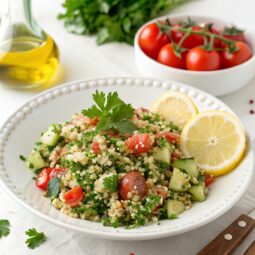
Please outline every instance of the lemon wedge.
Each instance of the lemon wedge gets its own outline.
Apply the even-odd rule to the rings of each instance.
[[[173,91],[171,91],[166,93],[157,99],[153,104],[151,109],[152,111],[157,113],[168,121],[171,122],[176,125],[180,128],[182,129],[184,127],[188,120],[190,120],[193,116],[197,114],[198,111],[196,106],[190,97],[189,97],[182,93]]]
[[[194,157],[197,165],[207,173],[215,176],[222,175],[234,169],[234,168],[241,160],[245,150],[246,144],[246,139],[243,127],[239,121],[232,115],[223,111],[206,111],[200,113],[191,119],[185,126],[182,132],[180,144],[185,157]]]

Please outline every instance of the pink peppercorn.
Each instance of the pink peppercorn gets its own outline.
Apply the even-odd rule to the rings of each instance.
[[[250,114],[254,114],[254,110],[250,110],[249,112]]]
[[[253,98],[252,100],[251,98],[249,101],[250,104],[253,104],[254,102]]]

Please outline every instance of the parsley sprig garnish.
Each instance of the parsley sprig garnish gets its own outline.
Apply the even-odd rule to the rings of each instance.
[[[131,104],[127,104],[122,101],[119,97],[117,92],[111,92],[106,95],[102,92],[97,91],[93,94],[93,98],[96,103],[89,108],[81,111],[86,116],[90,118],[94,118],[98,117],[99,119],[96,129],[98,131],[115,130],[122,134],[127,133],[132,133],[136,128],[135,124],[130,120],[134,114],[134,110]]]
[[[29,237],[26,241],[27,244],[29,248],[33,249],[39,246],[46,241],[46,237],[44,233],[42,232],[36,232],[38,231],[34,228],[30,229],[25,232]]]
[[[2,238],[4,236],[8,236],[10,232],[10,222],[8,220],[4,219],[0,219],[0,238]]]

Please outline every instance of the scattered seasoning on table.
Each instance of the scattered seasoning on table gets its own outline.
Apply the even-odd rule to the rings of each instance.
[[[253,115],[254,114],[254,110],[250,110],[249,113]]]
[[[249,104],[253,104],[254,102],[253,98],[252,100],[251,98],[249,101]]]
[[[135,253],[131,252],[130,255],[135,255]]]

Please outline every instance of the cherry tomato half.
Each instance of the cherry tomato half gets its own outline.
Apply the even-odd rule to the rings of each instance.
[[[189,49],[193,48],[197,46],[203,45],[204,43],[204,38],[202,35],[192,34],[185,39],[182,45],[182,47]],[[178,31],[178,28],[182,27],[181,26],[181,25],[176,25],[176,30],[172,30],[171,34],[174,42],[177,44],[179,43],[182,38],[185,34],[184,32]],[[195,31],[200,31],[202,28],[198,26],[192,26],[192,30]]]
[[[84,197],[84,193],[81,187],[80,186],[76,186],[78,187],[75,187],[65,193],[64,193],[63,197],[66,203],[67,204],[71,207],[77,207],[81,201],[82,201]]]
[[[127,148],[133,152],[134,154],[138,154],[147,152],[149,150],[150,146],[150,134],[136,134],[132,136],[127,140],[126,139],[126,144]]]
[[[226,50],[221,53],[222,66],[223,68],[227,68],[239,65],[251,58],[253,54],[252,55],[252,51],[250,48],[246,43],[240,42],[236,42],[235,44],[238,49],[232,53],[231,53]]]
[[[205,182],[204,180],[205,184],[206,187],[213,183],[215,178],[213,176],[209,175],[205,175]]]
[[[37,176],[36,181],[35,183],[37,187],[43,190],[47,190],[47,186],[49,181],[50,181],[50,174],[52,170],[52,168],[44,168]]]
[[[119,187],[119,193],[122,199],[127,200],[128,198],[128,193],[131,192],[136,192],[138,196],[142,199],[145,195],[146,196],[148,191],[147,186],[145,179],[142,174],[138,171],[131,171],[127,173],[122,180]]]
[[[165,44],[170,43],[170,40],[168,36],[164,33],[160,34],[160,30],[156,24],[152,22],[152,24],[147,25],[141,32],[138,39],[139,44],[145,54],[154,59],[156,59],[160,50]]]
[[[175,53],[172,44],[168,44],[164,46],[163,46],[159,52],[157,60],[159,63],[172,67],[181,69],[185,69],[186,63],[185,59],[186,53],[186,52],[181,53],[181,57],[178,57]]]
[[[202,47],[198,47],[191,49],[188,53],[186,59],[186,65],[188,70],[199,71],[209,71],[216,70],[220,69],[221,65],[220,57],[219,53],[215,50],[209,51],[204,50]]]

